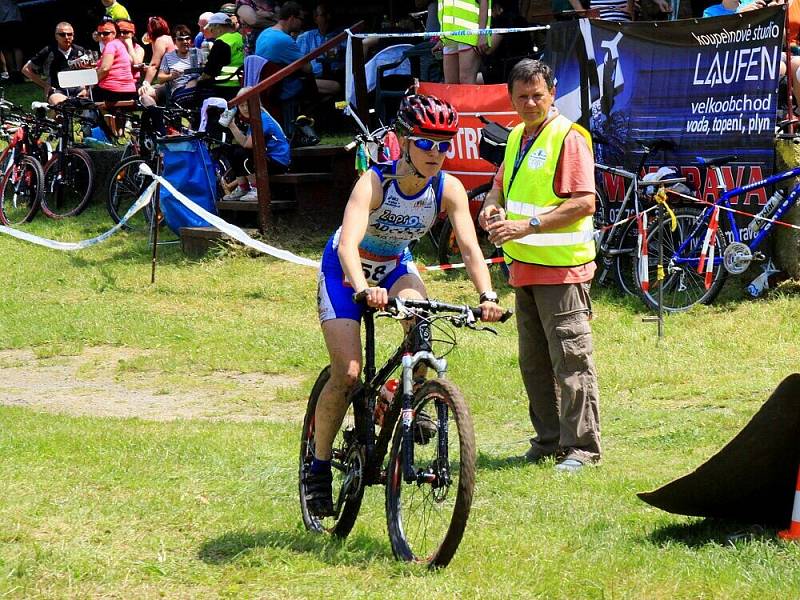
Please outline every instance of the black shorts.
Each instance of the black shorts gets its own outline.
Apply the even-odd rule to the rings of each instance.
[[[138,94],[136,91],[130,92],[116,92],[109,90],[107,90],[99,86],[95,86],[92,90],[92,97],[95,101],[102,102],[100,101],[115,102],[133,100],[138,100]]]

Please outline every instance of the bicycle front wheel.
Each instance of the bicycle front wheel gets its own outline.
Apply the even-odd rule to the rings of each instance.
[[[81,213],[89,203],[94,183],[94,168],[92,160],[84,150],[73,148],[68,148],[62,157],[58,152],[44,165],[44,177],[45,185],[41,204],[42,212],[50,218],[57,219],[75,216]]]
[[[145,189],[149,182],[145,176],[140,173],[139,166],[148,162],[143,158],[138,156],[132,156],[121,161],[111,176],[108,193],[107,206],[108,211],[114,222],[118,223],[139,197]],[[148,204],[128,221],[124,227],[133,230],[147,230],[151,227],[153,214],[152,204]]]
[[[679,207],[674,210],[678,228],[671,232],[671,219],[665,215],[660,226],[656,220],[648,228],[648,268],[649,290],[643,291],[637,260],[633,260],[632,273],[646,303],[652,310],[658,310],[659,287],[663,288],[663,309],[668,312],[682,312],[697,304],[709,304],[717,297],[728,274],[720,260],[714,266],[710,286],[705,288],[705,273],[698,273],[697,268],[702,247],[708,226],[707,220],[692,238],[681,253],[677,254],[679,248],[694,230],[703,212],[700,208]],[[657,278],[659,261],[658,236],[659,227],[662,233],[664,262],[663,268],[664,278],[660,283]],[[726,245],[726,239],[722,229],[716,231],[715,255],[718,259],[723,255]]]
[[[41,163],[32,156],[24,156],[16,163],[12,163],[5,172],[0,185],[0,220],[6,225],[12,226],[26,222],[32,219],[40,205],[44,178]]]
[[[393,551],[398,559],[423,563],[433,567],[444,567],[451,561],[461,541],[470,512],[475,482],[476,456],[473,423],[465,401],[460,391],[450,381],[435,379],[426,382],[415,395],[414,448],[414,468],[418,476],[410,483],[404,479],[404,445],[402,420],[398,421],[395,431],[387,469],[386,494],[386,510],[388,531]],[[428,433],[420,423],[423,418],[428,422]],[[434,423],[436,430],[429,430]]]
[[[330,367],[326,367],[319,375],[311,391],[304,420],[300,448],[299,475],[299,496],[301,512],[304,524],[307,530],[317,533],[328,533],[343,538],[347,536],[353,528],[360,509],[364,491],[364,449],[358,440],[354,406],[351,400],[332,447],[333,498],[337,514],[331,517],[319,518],[309,511],[306,500],[305,478],[309,471],[314,456],[316,409],[320,393],[330,377]]]

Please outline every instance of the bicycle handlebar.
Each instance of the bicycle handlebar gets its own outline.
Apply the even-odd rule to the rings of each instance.
[[[441,313],[448,312],[465,315],[470,312],[476,319],[480,319],[482,315],[482,309],[479,307],[474,307],[467,305],[458,305],[427,299],[412,299],[389,296],[387,306],[387,311],[396,314],[400,312],[400,306],[425,310],[435,313]],[[363,304],[366,300],[366,289],[353,295],[353,299],[356,303]],[[513,309],[506,309],[499,322],[506,322],[514,313]]]

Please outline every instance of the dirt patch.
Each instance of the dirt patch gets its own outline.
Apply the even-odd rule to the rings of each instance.
[[[303,378],[259,373],[215,372],[194,378],[189,385],[172,385],[150,372],[120,372],[120,365],[139,361],[147,356],[144,352],[118,347],[94,347],[85,349],[78,355],[38,358],[32,350],[16,350],[0,351],[0,405],[23,406],[36,410],[61,414],[158,420],[193,419],[248,421],[301,422],[305,403],[300,385]]]

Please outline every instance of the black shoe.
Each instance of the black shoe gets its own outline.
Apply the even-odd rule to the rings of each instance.
[[[438,430],[438,424],[425,412],[420,410],[417,414],[412,426],[413,430],[414,440],[416,444],[425,445],[435,436]]]
[[[330,470],[314,473],[307,473],[305,476],[305,499],[308,510],[311,514],[319,518],[335,515],[332,497],[332,474]]]

